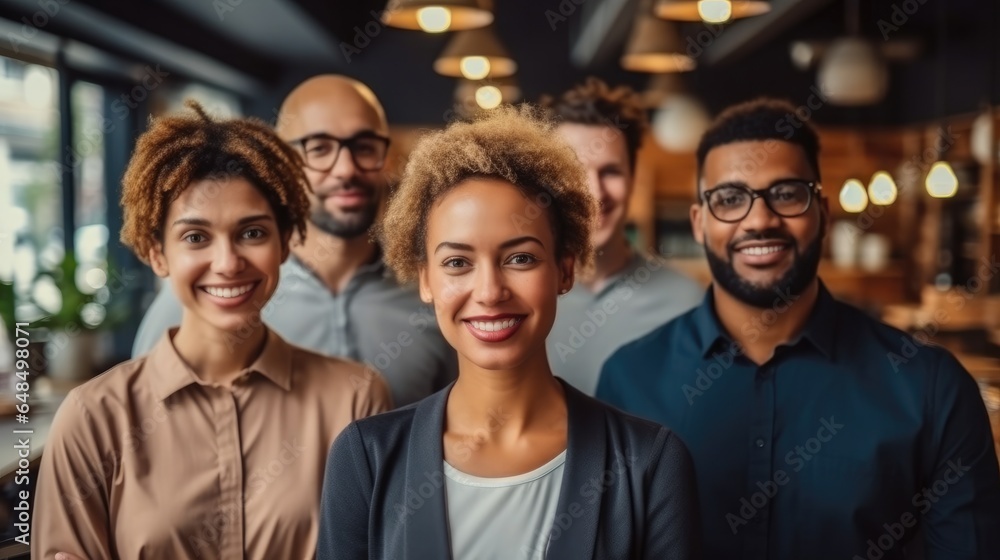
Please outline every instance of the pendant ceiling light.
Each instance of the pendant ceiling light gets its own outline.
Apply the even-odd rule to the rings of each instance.
[[[390,0],[382,16],[382,22],[390,26],[406,29],[421,30],[431,33],[466,30],[484,27],[493,23],[492,2],[487,0]]]
[[[682,21],[704,21],[708,23],[724,23],[731,20],[755,16],[769,12],[771,7],[769,2],[761,0],[662,0],[656,5],[655,14],[659,17],[664,19]]]
[[[958,190],[959,182],[957,177],[951,165],[946,161],[942,160],[934,163],[931,167],[925,180],[925,187],[929,195],[935,198],[949,198],[954,197]]]
[[[925,179],[925,189],[932,198],[950,198],[955,196],[959,188],[959,181],[952,166],[946,159],[946,153],[954,141],[949,139],[948,126],[946,122],[942,122],[938,128],[937,141],[937,148],[938,156],[937,160],[931,167]],[[937,111],[939,115],[945,115],[947,104],[947,44],[947,25],[948,19],[947,6],[944,2],[938,6],[938,36],[939,40],[937,82]]]
[[[994,162],[1000,162],[1000,147],[994,146],[993,133],[994,116],[991,110],[987,110],[976,118],[973,123],[970,136],[970,150],[975,160],[980,164],[985,165],[989,163],[992,157]]]
[[[881,170],[875,173],[872,177],[868,187],[868,197],[872,204],[884,206],[891,205],[898,198],[898,189],[895,180],[887,171]]]
[[[481,80],[488,77],[499,78],[513,75],[517,69],[517,65],[500,42],[491,26],[457,33],[434,63],[434,70],[440,74],[451,77],[462,77],[472,80]]]
[[[652,133],[655,140],[664,150],[677,153],[694,153],[704,133],[710,125],[711,119],[707,111],[698,99],[684,93],[675,93],[670,95],[663,101],[654,114],[652,121]]]
[[[881,54],[872,42],[859,37],[845,37],[837,40],[830,46],[819,66],[817,78],[817,86],[831,103],[843,106],[865,106],[877,103],[885,97],[889,83],[887,66]]]
[[[622,67],[630,71],[656,73],[668,73],[689,71],[694,69],[696,65],[695,60],[686,53],[683,42],[674,24],[640,12],[635,21],[629,41],[621,60]]]
[[[493,108],[502,103],[513,103],[521,98],[521,91],[514,77],[499,78],[480,81],[460,80],[455,90],[455,99],[458,103],[468,105],[474,104],[479,107],[485,109]]]
[[[846,181],[839,194],[839,200],[842,207],[847,213],[859,213],[863,211],[867,208],[869,201],[865,187],[859,179],[851,178]]]

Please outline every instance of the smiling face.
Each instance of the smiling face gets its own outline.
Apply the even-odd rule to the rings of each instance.
[[[427,217],[425,246],[427,257],[419,271],[420,295],[425,302],[433,302],[438,322],[445,337],[462,359],[486,370],[513,370],[531,360],[545,360],[545,341],[554,321],[558,294],[572,287],[574,257],[557,258],[555,238],[547,211],[537,207],[516,187],[504,181],[492,179],[469,179],[454,187],[434,204]]]
[[[260,311],[273,293],[278,283],[280,265],[287,256],[287,243],[278,228],[272,208],[261,192],[244,178],[235,177],[221,180],[210,179],[194,182],[171,203],[165,220],[162,246],[151,250],[148,257],[155,273],[162,277],[170,277],[173,288],[185,310],[183,325],[206,332],[211,331],[235,332],[247,325],[255,326],[259,324]]]
[[[624,229],[633,182],[632,173],[629,163],[627,143],[624,134],[613,127],[572,123],[559,125],[557,131],[561,138],[572,147],[585,168],[591,193],[599,201],[600,209],[598,229],[593,234],[593,245],[600,250],[619,240],[618,235],[624,235]]]
[[[696,203],[690,208],[694,238],[704,246],[715,284],[737,299],[749,305],[762,308],[772,305],[778,292],[798,295],[810,286],[816,277],[828,220],[826,200],[816,195],[806,213],[790,218],[778,216],[768,208],[763,199],[755,199],[748,215],[737,223],[726,223],[715,218],[704,204]],[[726,184],[744,185],[754,190],[765,189],[786,180],[816,181],[816,177],[801,147],[791,143],[776,141],[742,141],[714,147],[706,156],[702,171],[700,193]],[[761,162],[753,158],[759,154],[767,154]]]
[[[278,131],[285,141],[292,142],[304,157],[303,148],[297,140],[323,133],[344,140],[368,134],[388,136],[388,129],[381,111],[349,80],[325,77],[309,81],[291,95],[282,108]],[[362,170],[356,165],[347,147],[341,147],[334,166],[327,171],[317,171],[306,167],[305,172],[313,190],[309,195],[311,204],[310,221],[324,232],[343,238],[353,238],[367,233],[377,216],[381,200],[387,187],[386,175],[380,170],[370,171]]]

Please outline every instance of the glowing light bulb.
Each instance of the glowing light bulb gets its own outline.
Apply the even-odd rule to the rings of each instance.
[[[482,108],[487,110],[497,108],[502,102],[502,93],[498,87],[489,85],[480,87],[476,91],[475,96],[477,104]]]
[[[953,197],[956,193],[958,189],[958,179],[949,163],[943,161],[939,161],[933,164],[926,178],[925,183],[927,191],[932,197],[939,198],[946,198]]]
[[[699,0],[697,7],[699,15],[704,22],[709,23],[723,23],[731,20],[733,9],[731,0]]]
[[[868,197],[865,189],[862,183],[856,179],[849,179],[844,184],[839,194],[839,199],[842,207],[846,212],[853,213],[859,213],[866,209],[868,204]]]
[[[482,56],[468,56],[462,58],[460,62],[460,69],[462,74],[466,79],[473,80],[480,80],[485,78],[489,75],[491,68],[489,59]]]
[[[417,11],[417,20],[418,24],[423,31],[429,33],[440,33],[446,31],[450,28],[452,20],[451,10],[443,7],[434,6],[422,8]]]
[[[895,182],[890,174],[885,171],[878,171],[873,175],[868,188],[868,197],[873,204],[885,206],[891,205],[897,199],[898,189]]]

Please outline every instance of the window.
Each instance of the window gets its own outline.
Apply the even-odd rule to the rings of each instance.
[[[62,225],[62,198],[60,182],[60,126],[58,102],[58,74],[53,69],[0,56],[0,179],[0,280],[13,280],[20,303],[32,288],[40,258],[58,259],[63,250]]]

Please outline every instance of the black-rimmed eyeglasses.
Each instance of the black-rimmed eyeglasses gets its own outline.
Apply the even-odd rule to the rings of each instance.
[[[324,133],[313,134],[291,142],[295,146],[301,150],[305,166],[315,171],[326,172],[333,168],[337,161],[342,148],[347,148],[356,167],[364,171],[379,171],[384,166],[390,139],[372,132],[363,132],[349,138],[340,138]]]
[[[764,189],[754,190],[742,185],[725,185],[704,191],[701,196],[701,200],[715,218],[722,222],[733,223],[743,220],[750,212],[753,203],[756,198],[763,198],[766,205],[776,215],[787,218],[800,216],[810,208],[812,200],[822,188],[817,182],[800,180],[782,180]]]

